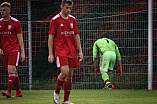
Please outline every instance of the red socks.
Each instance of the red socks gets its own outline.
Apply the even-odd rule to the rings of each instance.
[[[11,73],[9,74],[8,83],[8,90],[7,90],[10,94],[15,81],[15,73]]]
[[[63,87],[63,82],[64,84],[64,101],[70,100],[69,99],[69,97],[72,86],[72,84],[71,80],[63,79],[60,77],[60,74],[57,79],[57,84],[55,92],[57,94],[59,94],[62,87]]]
[[[69,80],[65,79],[64,88],[64,101],[70,100],[69,99],[69,97],[72,85],[71,80]]]
[[[62,79],[60,76],[60,74],[57,79],[57,84],[55,92],[57,94],[59,94],[62,87],[63,87],[63,82],[64,84],[65,79]]]
[[[15,76],[14,88],[15,88],[17,93],[21,93],[19,82],[19,78],[17,73]]]
[[[109,82],[109,79],[108,79],[104,81],[106,82],[105,83]]]

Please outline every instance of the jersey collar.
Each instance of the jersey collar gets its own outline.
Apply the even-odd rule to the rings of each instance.
[[[62,18],[65,19],[69,19],[69,15],[68,14],[68,18],[64,18],[61,14],[61,12],[59,13]]]
[[[11,19],[11,15],[10,18],[8,20],[4,20],[4,19],[3,17],[3,21],[9,21]]]

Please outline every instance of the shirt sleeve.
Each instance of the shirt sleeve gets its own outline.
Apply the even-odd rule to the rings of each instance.
[[[117,60],[121,60],[121,57],[117,44],[115,48],[116,48],[116,56]]]
[[[74,32],[75,34],[79,34],[79,31],[78,26],[75,18],[74,25]]]
[[[49,34],[51,34],[55,35],[56,31],[55,21],[52,19],[50,23]]]
[[[97,61],[98,48],[96,41],[93,46],[93,61]]]
[[[16,26],[16,30],[17,34],[23,33],[22,32],[22,27],[20,22],[18,21],[17,20]]]

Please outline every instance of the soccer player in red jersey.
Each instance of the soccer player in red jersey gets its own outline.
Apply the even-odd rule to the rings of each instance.
[[[2,18],[0,20],[0,55],[2,55],[2,59],[4,67],[8,70],[9,77],[8,80],[8,88],[6,92],[2,92],[3,97],[4,96],[7,96],[9,99],[11,96],[11,92],[13,85],[16,90],[16,94],[12,97],[22,97],[22,93],[20,89],[19,80],[19,78],[16,70],[16,66],[18,66],[19,59],[21,59],[22,63],[25,59],[25,55],[23,39],[22,28],[21,23],[16,19],[10,16],[10,11],[11,7],[10,3],[6,2],[5,2],[0,5],[0,11]]]
[[[69,100],[70,91],[72,86],[72,81],[73,69],[76,67],[80,66],[79,63],[83,58],[82,50],[80,41],[79,32],[76,20],[76,18],[71,15],[70,16],[71,9],[72,11],[73,2],[70,0],[63,0],[61,6],[61,12],[54,17],[52,19],[50,23],[49,36],[48,43],[49,53],[48,60],[51,64],[54,60],[53,50],[53,46],[54,44],[54,49],[57,67],[61,69],[61,73],[59,75],[57,79],[57,84],[56,89],[54,92],[54,102],[57,104],[59,104],[60,103],[59,98],[60,91],[64,83],[64,100],[62,104],[72,104]],[[79,52],[80,60],[78,60],[77,55],[77,51],[76,47],[78,48]]]

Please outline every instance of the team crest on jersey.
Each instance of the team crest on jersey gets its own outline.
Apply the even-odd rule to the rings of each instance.
[[[13,25],[8,25],[8,29],[11,30],[12,26]]]
[[[70,23],[71,28],[73,28],[73,23]]]
[[[0,29],[2,27],[0,24]]]

